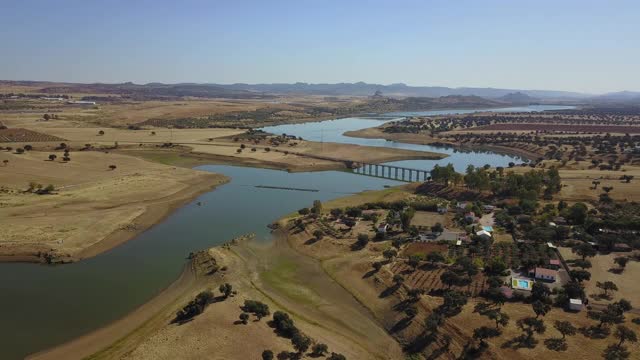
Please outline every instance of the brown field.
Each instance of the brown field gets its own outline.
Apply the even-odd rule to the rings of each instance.
[[[25,129],[17,128],[13,128],[9,129],[0,129],[0,143],[7,143],[18,142],[22,143],[41,142],[50,142],[63,141],[64,139],[58,137],[37,132]]]
[[[419,254],[424,255],[428,254],[431,252],[440,252],[446,255],[448,251],[448,245],[439,244],[432,242],[415,242],[411,243],[403,250],[402,255],[406,257],[413,255]]]
[[[427,227],[427,228],[439,223],[445,227],[449,226],[451,223],[452,215],[443,215],[436,212],[420,211],[416,211],[414,216],[411,221],[411,225],[421,227]]]
[[[618,268],[614,261],[615,258],[621,256],[628,256],[630,253],[613,253],[604,255],[599,254],[589,260],[592,264],[592,268],[586,270],[591,273],[591,279],[585,282],[585,291],[589,299],[591,304],[598,304],[609,303],[605,300],[600,300],[592,295],[600,294],[601,290],[596,287],[596,282],[612,281],[617,285],[619,290],[613,293],[612,301],[616,301],[622,298],[629,300],[635,308],[640,302],[640,283],[638,282],[637,275],[640,271],[640,262],[633,261],[629,261],[624,271],[620,275],[609,270]],[[570,248],[559,248],[560,252],[565,259],[576,259],[580,257],[573,253]]]
[[[0,167],[0,178],[5,191],[0,194],[0,254],[5,260],[42,259],[45,253],[51,254],[56,260],[67,261],[94,255],[133,237],[165,216],[176,207],[181,206],[201,192],[208,190],[224,181],[224,176],[162,165],[123,155],[99,152],[71,152],[71,162],[61,162],[62,154],[54,161],[47,160],[48,153],[32,151],[21,155],[0,151],[0,159],[10,160],[8,164]],[[45,185],[52,184],[56,189],[52,195],[39,195],[21,192],[28,187],[29,181]],[[116,170],[110,170],[109,165],[117,165]]]

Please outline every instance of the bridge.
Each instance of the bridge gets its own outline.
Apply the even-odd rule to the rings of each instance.
[[[375,164],[351,161],[346,161],[347,166],[351,169],[353,173],[399,181],[408,182],[426,181],[429,176],[429,172],[430,171],[382,164]]]

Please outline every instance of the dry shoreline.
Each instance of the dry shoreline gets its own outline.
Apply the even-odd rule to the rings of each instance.
[[[212,175],[214,176],[203,176],[195,178],[189,182],[189,186],[173,194],[149,201],[146,205],[145,211],[134,219],[136,226],[134,229],[116,229],[95,243],[84,249],[79,252],[70,259],[66,258],[64,263],[79,261],[93,257],[110,250],[136,237],[156,225],[160,223],[176,210],[184,206],[199,196],[214,189],[218,186],[227,183],[230,179],[219,174]],[[22,250],[19,245],[11,249],[12,253],[0,255],[0,262],[42,263],[43,259],[27,247]]]
[[[471,146],[449,142],[443,142],[430,138],[415,134],[411,134],[395,133],[391,134],[380,131],[379,127],[375,127],[346,132],[343,135],[351,137],[373,139],[383,139],[389,141],[422,145],[445,145],[464,150],[486,150],[506,155],[518,156],[528,160],[536,160],[541,155],[521,149],[497,145],[475,145]]]

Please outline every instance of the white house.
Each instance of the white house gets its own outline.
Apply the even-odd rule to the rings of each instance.
[[[381,223],[377,228],[377,232],[379,233],[386,234],[389,228],[389,225],[385,223]]]
[[[491,233],[485,230],[481,230],[477,232],[476,231],[476,236],[482,237],[486,239],[488,239],[492,237]]]

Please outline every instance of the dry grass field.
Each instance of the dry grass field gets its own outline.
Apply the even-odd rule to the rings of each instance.
[[[164,217],[174,208],[183,204],[199,193],[223,182],[224,177],[208,173],[162,165],[123,155],[92,151],[71,153],[72,160],[68,162],[61,161],[61,151],[55,161],[48,160],[49,152],[29,151],[21,155],[8,152],[0,152],[0,159],[10,161],[0,168],[0,179],[5,191],[0,194],[0,254],[4,258],[17,260],[36,257],[41,259],[47,253],[57,261],[66,261],[93,255],[132,237]],[[40,195],[25,192],[31,182],[46,186],[50,184],[55,188],[52,194]],[[112,171],[109,165],[116,165]]]

